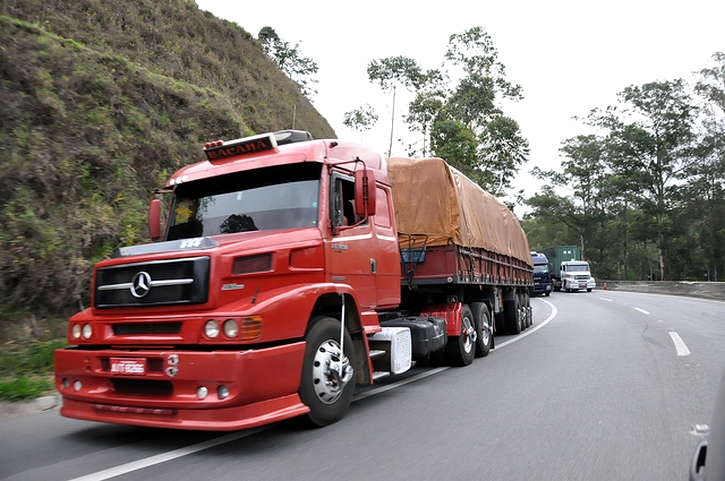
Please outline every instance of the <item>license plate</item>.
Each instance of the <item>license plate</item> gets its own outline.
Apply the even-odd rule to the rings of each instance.
[[[146,375],[147,364],[145,359],[117,358],[110,358],[110,364],[111,374],[138,375]]]

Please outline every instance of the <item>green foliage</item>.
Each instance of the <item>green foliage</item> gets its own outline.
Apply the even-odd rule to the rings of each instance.
[[[281,39],[273,28],[266,26],[261,29],[258,36],[264,50],[276,64],[278,68],[297,84],[302,94],[309,98],[318,92],[312,87],[317,82],[312,76],[318,72],[318,65],[314,60],[302,56],[300,48],[298,43],[293,46],[288,42]]]
[[[0,400],[9,401],[18,401],[36,398],[49,391],[55,386],[49,378],[28,377],[24,376],[23,377],[4,380],[0,378]]]
[[[0,347],[0,377],[17,377],[52,372],[53,362],[53,352],[57,349],[64,347],[66,344],[64,340],[55,339],[50,341],[8,342]]]
[[[522,88],[505,79],[505,67],[498,59],[498,53],[489,34],[481,27],[474,27],[460,34],[451,34],[445,57],[447,70],[424,70],[412,59],[401,56],[373,60],[368,65],[369,81],[378,83],[384,91],[393,92],[393,101],[389,155],[392,148],[396,90],[399,85],[413,92],[413,100],[409,103],[406,121],[412,129],[423,134],[423,147],[409,146],[409,155],[435,155],[453,163],[484,188],[499,193],[508,188],[519,169],[527,160],[529,146],[516,121],[504,115],[499,103],[502,98],[517,100],[522,98]],[[463,139],[463,144],[455,145]]]
[[[579,244],[600,278],[649,279],[722,280],[725,270],[725,249],[722,242],[725,228],[725,54],[715,54],[713,68],[703,69],[693,89],[681,80],[655,82],[625,88],[618,96],[619,103],[604,110],[594,109],[585,122],[599,130],[598,135],[584,135],[564,140],[561,151],[566,157],[561,170],[545,172],[534,168],[533,174],[548,183],[540,193],[526,201],[533,210],[527,215],[526,226],[531,238],[544,245]],[[562,234],[548,228],[556,223],[561,226]]]
[[[334,137],[334,132],[293,84],[265,55],[258,42],[237,26],[228,24],[198,9],[194,1],[176,0],[157,2],[149,0],[120,4],[98,0],[26,0],[0,3],[0,118],[0,253],[0,307],[7,312],[31,311],[46,317],[65,316],[81,296],[87,306],[92,265],[121,246],[148,241],[145,223],[148,195],[180,167],[203,159],[201,145],[210,139],[227,138],[290,127],[296,106],[297,128],[304,128],[317,137]]]
[[[373,108],[368,103],[359,108],[345,113],[343,123],[347,127],[353,129],[362,133],[363,132],[371,129],[378,121],[378,117]]]
[[[54,386],[52,379],[53,373],[53,354],[54,350],[65,346],[65,340],[53,340],[44,342],[8,343],[0,347],[0,400],[15,401],[34,398],[52,390]]]
[[[431,133],[431,149],[438,156],[444,159],[449,163],[474,181],[480,181],[479,175],[480,171],[477,168],[477,142],[474,134],[463,123],[453,120],[436,122]]]
[[[404,56],[383,58],[369,62],[367,69],[368,77],[371,82],[377,82],[384,91],[388,92],[392,92],[392,105],[391,109],[392,113],[388,157],[392,152],[392,146],[394,134],[396,93],[398,86],[402,86],[407,89],[418,89],[427,78],[415,60]]]

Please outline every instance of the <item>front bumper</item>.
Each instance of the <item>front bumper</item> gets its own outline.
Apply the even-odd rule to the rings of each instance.
[[[261,349],[240,351],[128,350],[115,349],[93,350],[78,348],[59,349],[55,353],[56,386],[63,397],[62,416],[93,421],[169,428],[208,430],[235,430],[254,427],[304,414],[310,410],[301,402],[298,393],[305,347],[304,341],[291,344]],[[142,375],[111,373],[110,358],[142,359],[148,367]],[[202,400],[197,394],[200,387],[206,388],[209,394]],[[224,399],[219,394],[221,385],[229,392]]]

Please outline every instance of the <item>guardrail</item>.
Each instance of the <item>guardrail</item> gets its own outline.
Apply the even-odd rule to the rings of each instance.
[[[628,281],[606,280],[597,280],[597,290],[615,290],[635,292],[667,294],[718,300],[725,300],[725,282],[670,281]]]

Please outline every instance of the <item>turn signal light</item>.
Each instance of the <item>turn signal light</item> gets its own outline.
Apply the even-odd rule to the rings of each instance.
[[[242,319],[241,331],[241,339],[245,341],[250,341],[254,340],[259,339],[261,335],[262,321],[262,316],[253,316],[251,317],[247,317]]]

